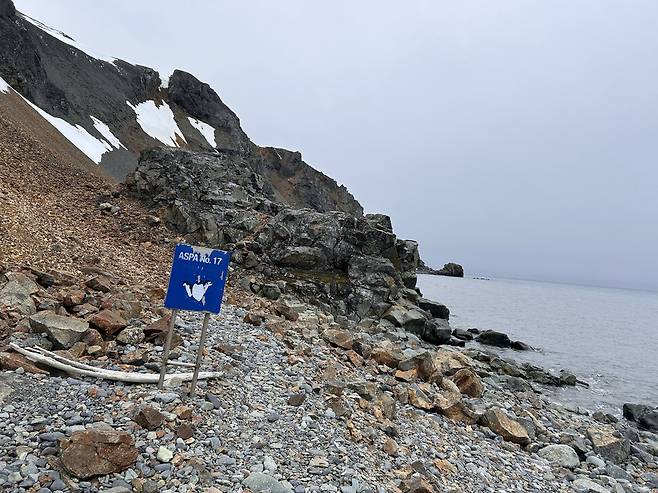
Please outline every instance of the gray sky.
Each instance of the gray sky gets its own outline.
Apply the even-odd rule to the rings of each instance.
[[[15,0],[18,9],[67,33],[98,52],[164,70],[183,69],[210,83],[241,119],[243,127],[256,143],[300,150],[307,162],[347,185],[368,211],[389,213],[399,236],[420,240],[422,257],[435,266],[451,260],[462,263],[468,273],[620,286],[658,288],[658,24],[658,2],[651,0],[358,1],[309,2],[305,1],[116,0],[112,2]]]

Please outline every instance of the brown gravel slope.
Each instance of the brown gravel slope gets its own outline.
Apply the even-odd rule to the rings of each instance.
[[[15,94],[0,93],[0,264],[10,265],[25,264],[40,269],[53,268],[80,275],[81,269],[91,266],[110,272],[123,282],[164,286],[170,261],[171,249],[167,239],[167,232],[161,225],[151,226],[153,222],[148,213],[138,202],[122,196],[120,187],[103,174],[101,170]],[[107,202],[121,209],[113,213],[100,210],[97,204]]]

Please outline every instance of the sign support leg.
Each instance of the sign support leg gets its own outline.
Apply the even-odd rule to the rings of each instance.
[[[198,374],[201,364],[203,352],[210,315],[207,311],[204,316],[201,334],[194,372],[190,387],[189,396],[194,398]]]
[[[169,324],[167,337],[161,362],[161,371],[158,386],[159,389],[162,389],[163,387],[166,370],[167,363],[169,356],[172,339],[175,325],[175,321],[177,314],[178,310],[172,310],[170,322]]]

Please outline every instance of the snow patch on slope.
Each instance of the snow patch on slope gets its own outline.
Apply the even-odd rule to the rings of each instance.
[[[188,118],[192,126],[196,128],[204,137],[211,147],[216,148],[215,133],[215,128],[208,124],[202,121],[195,119],[189,116]]]
[[[61,134],[82,152],[98,165],[101,162],[102,156],[105,152],[112,151],[114,142],[111,144],[104,140],[95,138],[80,125],[73,125],[60,118],[54,117],[24,97],[10,86],[0,77],[0,92],[7,93],[12,91],[21,98],[41,116],[57,129]],[[95,127],[97,121],[107,128],[108,133],[119,146],[124,147],[109,130],[105,124],[91,116]],[[102,131],[98,131],[105,136]]]
[[[8,85],[5,80],[0,77],[0,92],[3,93],[7,93],[11,90],[10,89],[9,83]]]
[[[128,100],[127,103],[135,112],[137,116],[137,121],[144,131],[147,134],[166,145],[174,147],[178,147],[177,136],[185,142],[186,141],[176,122],[172,111],[168,104],[164,102],[159,106],[151,99],[133,106]]]
[[[21,13],[18,13],[21,17],[41,30],[53,37],[83,52],[93,58],[113,64],[118,59],[111,57],[100,56],[85,48],[68,35],[58,30],[52,28],[33,18]]]
[[[98,165],[101,162],[102,156],[105,152],[113,150],[112,146],[103,140],[96,138],[90,134],[80,125],[73,125],[60,118],[54,117],[28,100],[23,98],[27,103],[45,119],[50,123],[65,137],[82,152]]]
[[[125,147],[115,135],[111,131],[107,125],[100,120],[91,115],[91,118],[97,131],[104,137],[105,141],[115,148],[117,149]]]

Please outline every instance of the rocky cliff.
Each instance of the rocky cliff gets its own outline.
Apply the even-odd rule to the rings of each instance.
[[[288,290],[336,314],[348,315],[356,319],[369,316],[382,317],[396,302],[414,303],[419,296],[415,289],[418,251],[416,242],[399,240],[393,232],[389,217],[382,215],[357,216],[340,211],[322,212],[307,208],[292,207],[280,200],[279,192],[263,177],[262,168],[230,153],[201,153],[160,147],[144,152],[136,170],[127,182],[131,190],[160,213],[167,224],[191,242],[204,244],[233,251],[233,262],[264,277],[286,280]]]

